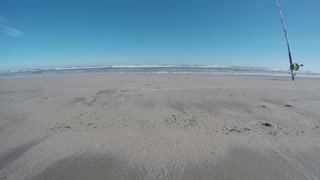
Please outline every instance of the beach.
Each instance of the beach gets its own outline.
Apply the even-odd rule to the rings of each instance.
[[[298,78],[293,83],[289,77],[188,74],[146,74],[82,74],[4,77],[0,78],[0,179],[177,179],[320,179],[320,78]]]

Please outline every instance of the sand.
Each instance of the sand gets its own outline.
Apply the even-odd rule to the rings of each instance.
[[[293,83],[288,77],[246,76],[175,75],[137,74],[80,74],[70,75],[15,77],[0,78],[0,179],[172,179],[320,179],[320,79],[299,78]]]

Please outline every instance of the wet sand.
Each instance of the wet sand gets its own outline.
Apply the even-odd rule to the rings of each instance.
[[[320,80],[314,79],[299,78],[293,83],[288,78],[274,77],[219,76],[199,75],[90,75],[68,75],[0,78],[0,179],[320,179],[320,139]]]

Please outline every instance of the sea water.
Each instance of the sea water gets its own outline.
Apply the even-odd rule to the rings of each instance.
[[[170,74],[200,74],[223,75],[252,75],[275,76],[290,76],[290,72],[289,69],[278,69],[258,67],[250,67],[228,66],[206,65],[114,65],[110,66],[102,66],[80,67],[66,67],[62,68],[42,69],[34,69],[4,72],[0,72],[0,76],[19,76],[42,75],[74,74],[86,73],[95,74],[124,74],[135,73]],[[300,77],[307,77],[320,78],[320,72],[310,71],[297,71],[296,74]]]

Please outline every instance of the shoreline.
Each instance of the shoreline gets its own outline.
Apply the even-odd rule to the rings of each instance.
[[[36,77],[42,77],[69,76],[83,76],[98,75],[107,76],[114,75],[118,76],[125,75],[149,75],[160,76],[164,75],[173,76],[215,76],[219,77],[223,76],[227,77],[231,76],[232,77],[268,77],[283,78],[287,78],[291,80],[290,78],[291,78],[290,74],[286,75],[281,75],[261,74],[236,74],[232,73],[228,74],[224,73],[219,74],[219,73],[192,73],[155,73],[151,72],[149,73],[145,72],[137,73],[126,72],[122,73],[115,73],[111,72],[113,73],[79,73],[59,74],[44,74],[24,75],[12,75],[4,76],[0,75],[0,79],[3,78],[15,78]],[[295,78],[302,79],[320,79],[320,76],[311,76],[297,75],[299,76],[295,76]]]
[[[55,68],[47,69],[35,69],[15,71],[5,72],[0,73],[0,76],[22,76],[45,75],[53,75],[60,74],[64,75],[69,74],[131,74],[184,74],[195,75],[199,74],[216,75],[222,75],[226,76],[231,75],[258,76],[291,76],[290,72],[286,69],[280,68],[252,67],[230,66],[208,65],[111,65],[113,66],[81,67]],[[299,77],[303,77],[320,78],[320,72],[316,71],[303,71],[302,70],[295,72]]]

